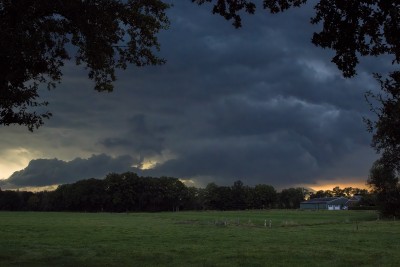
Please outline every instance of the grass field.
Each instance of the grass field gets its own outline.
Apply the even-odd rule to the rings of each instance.
[[[214,212],[144,213],[115,214],[107,213],[64,213],[0,212],[0,266],[174,266],[359,266],[400,266],[400,221],[378,221],[375,211],[290,211],[274,210],[269,211]]]

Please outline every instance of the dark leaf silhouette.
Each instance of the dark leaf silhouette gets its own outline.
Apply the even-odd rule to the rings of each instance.
[[[89,78],[93,80],[97,91],[113,91],[113,83],[116,79],[115,69],[125,69],[129,63],[139,66],[161,64],[165,61],[155,55],[154,51],[159,49],[159,45],[156,35],[161,29],[166,29],[169,23],[165,13],[168,5],[159,0],[130,0],[126,1],[116,0],[108,0],[84,1],[78,0],[62,1],[16,0],[0,0],[0,33],[2,37],[0,44],[0,124],[5,125],[18,124],[27,126],[31,131],[40,126],[51,116],[51,112],[43,110],[48,103],[44,101],[40,101],[38,91],[41,85],[47,85],[48,89],[54,88],[61,80],[62,76],[61,67],[74,56],[76,64],[83,64],[88,71]]]

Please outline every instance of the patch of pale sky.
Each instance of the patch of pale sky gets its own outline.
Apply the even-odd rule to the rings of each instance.
[[[178,179],[187,186],[190,187],[196,187],[196,182],[194,180],[188,179]]]
[[[140,164],[132,166],[143,170],[147,170],[152,169],[158,165],[158,164],[162,164],[170,160],[177,158],[177,157],[172,151],[168,150],[163,150],[160,154],[154,155],[147,157],[144,158]]]
[[[334,69],[334,66],[326,64],[326,63],[319,60],[307,58],[301,58],[299,59],[298,60],[298,64],[306,66],[311,72],[309,70],[308,74],[313,76],[315,80],[323,82],[327,80],[332,79],[338,76],[339,73],[337,69]]]
[[[252,105],[256,106],[257,105],[261,106],[265,106],[269,108],[274,108],[284,106],[292,107],[299,106],[303,108],[318,111],[315,115],[319,115],[321,119],[335,119],[340,115],[340,111],[330,105],[318,104],[309,102],[298,98],[293,96],[286,96],[278,95],[278,96],[271,98],[267,101],[252,101]]]
[[[39,192],[48,191],[52,191],[56,190],[59,185],[57,184],[53,185],[46,186],[30,187],[23,187],[11,188],[7,188],[7,190],[17,190],[22,191]]]
[[[26,167],[32,158],[36,158],[42,156],[42,152],[22,147],[16,147],[18,148],[4,149],[0,154],[1,161],[0,162],[0,179],[6,179],[13,173]]]

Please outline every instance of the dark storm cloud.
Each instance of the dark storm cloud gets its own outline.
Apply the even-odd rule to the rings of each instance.
[[[254,138],[228,138],[224,140],[214,140],[195,145],[186,153],[184,158],[171,160],[147,172],[157,175],[164,173],[171,175],[175,173],[180,176],[198,179],[198,182],[203,183],[202,179],[208,179],[208,182],[212,181],[223,184],[231,183],[235,180],[240,179],[248,184],[265,183],[276,185],[299,183],[306,173],[311,173],[316,166],[315,160],[294,140],[290,140],[290,137],[280,133],[279,134]],[[279,141],[284,142],[284,146],[274,141]],[[291,158],[288,160],[287,154],[291,154]],[[211,181],[208,177],[212,177]]]
[[[193,8],[190,4],[177,3],[171,14],[172,23],[171,30],[162,34],[163,53],[168,60],[168,64],[151,72],[145,69],[132,72],[146,78],[131,86],[137,89],[134,95],[143,101],[136,108],[151,118],[154,125],[166,127],[164,132],[148,131],[144,134],[132,131],[131,126],[124,139],[106,139],[102,144],[127,144],[131,151],[141,150],[140,145],[161,144],[159,152],[166,148],[172,151],[176,157],[146,172],[150,174],[195,178],[201,183],[207,180],[229,183],[241,177],[246,183],[268,182],[274,185],[312,183],[324,175],[330,179],[335,178],[327,170],[345,157],[361,150],[366,151],[369,144],[369,136],[361,119],[369,110],[363,99],[363,93],[374,82],[367,72],[366,67],[360,68],[360,75],[352,80],[345,80],[330,60],[332,53],[314,47],[310,41],[314,27],[309,24],[309,8],[295,11],[285,15],[260,14],[247,18],[243,29],[234,30],[229,23],[218,17],[211,16],[209,10]],[[348,175],[364,176],[371,161],[371,153],[363,164],[357,163],[359,158],[350,158],[359,169],[352,171],[346,168]],[[139,143],[131,144],[136,136]],[[335,175],[342,173],[336,170]]]
[[[181,157],[169,161],[158,166],[150,172],[156,175],[168,174],[183,177],[201,177],[210,177],[222,183],[230,183],[239,178],[249,183],[268,183],[288,186],[292,184],[311,183],[337,161],[346,156],[368,145],[368,135],[362,128],[362,123],[359,114],[338,110],[331,106],[321,106],[310,104],[291,98],[272,99],[269,103],[254,103],[238,99],[219,105],[212,113],[216,115],[209,120],[208,132],[194,139],[183,141],[175,144],[175,149]],[[353,163],[358,161],[353,158]]]
[[[379,65],[364,65],[359,67],[359,76],[347,81],[330,61],[333,53],[316,48],[309,42],[314,28],[308,24],[307,9],[276,17],[264,13],[248,20],[243,30],[226,29],[217,22],[220,27],[212,27],[205,22],[205,29],[213,28],[206,36],[190,35],[188,47],[203,45],[203,49],[193,50],[192,56],[198,59],[189,59],[182,79],[191,79],[194,95],[187,94],[185,112],[187,120],[180,132],[170,132],[169,144],[179,157],[156,167],[153,171],[160,174],[164,172],[189,177],[211,177],[216,180],[229,182],[238,177],[246,177],[248,183],[268,181],[273,184],[310,183],[323,178],[333,179],[335,175],[364,177],[375,156],[373,150],[368,150],[370,138],[362,121],[363,116],[368,116],[368,107],[363,98],[364,91],[377,86],[370,73],[379,69]],[[348,158],[347,168],[340,168],[339,163],[344,158]],[[183,58],[171,59],[182,63]],[[336,165],[339,169],[334,171],[330,167]],[[351,157],[355,154],[365,156]],[[350,170],[352,164],[355,168]]]
[[[352,79],[343,79],[336,66],[330,62],[333,52],[314,47],[310,42],[312,34],[320,26],[313,26],[308,22],[312,12],[312,4],[283,14],[273,15],[261,10],[254,16],[245,16],[243,28],[238,30],[222,18],[211,14],[211,6],[198,7],[187,1],[174,1],[169,14],[172,23],[170,29],[160,34],[161,56],[167,59],[167,65],[157,67],[133,68],[118,73],[118,79],[113,94],[99,94],[90,90],[93,86],[83,70],[67,65],[65,78],[61,87],[44,95],[49,97],[54,117],[26,147],[38,143],[34,149],[63,154],[67,149],[70,157],[72,153],[119,155],[130,155],[132,164],[139,165],[152,157],[159,162],[154,169],[144,171],[149,175],[159,176],[164,175],[195,179],[201,184],[212,181],[230,185],[234,180],[242,179],[245,184],[265,183],[280,186],[314,183],[318,180],[349,176],[356,177],[365,177],[376,154],[369,148],[370,137],[362,121],[362,116],[369,116],[369,111],[363,95],[366,90],[378,87],[370,73],[387,68],[385,61],[369,59],[359,67],[359,75]],[[95,165],[87,164],[86,178],[91,177],[89,170],[96,171]],[[65,166],[65,162],[54,161],[50,166]],[[56,180],[64,183],[69,180]]]
[[[40,159],[32,160],[26,168],[11,175],[8,179],[1,182],[1,185],[13,188],[13,187],[44,186],[57,184],[70,183],[83,179],[92,178],[102,178],[107,174],[111,172],[121,172],[132,171],[135,169],[131,167],[133,160],[130,156],[122,156],[115,158],[103,154],[99,155],[94,155],[87,159],[77,158],[71,161],[66,161],[55,159]]]
[[[160,137],[164,132],[168,130],[168,126],[161,126],[149,125],[147,118],[144,114],[137,114],[127,121],[127,132],[119,135],[121,137],[109,137],[102,140],[99,142],[106,148],[111,150],[115,149],[120,151],[123,150],[128,152],[131,151],[140,156],[141,159],[146,156],[151,156],[156,154],[160,154],[164,148],[163,145],[164,137]]]

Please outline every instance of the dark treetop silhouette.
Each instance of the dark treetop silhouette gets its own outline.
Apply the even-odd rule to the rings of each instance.
[[[156,35],[159,30],[168,28],[169,22],[164,11],[170,6],[159,0],[99,0],[91,1],[71,0],[67,1],[57,0],[52,1],[30,0],[0,0],[0,33],[2,37],[0,43],[0,125],[18,124],[27,126],[31,131],[43,124],[43,119],[51,117],[51,113],[40,108],[49,104],[39,100],[38,88],[41,84],[45,84],[49,89],[55,87],[56,83],[60,82],[62,75],[61,68],[66,60],[71,60],[71,54],[75,55],[76,64],[85,64],[90,79],[94,80],[96,91],[113,91],[112,83],[115,79],[115,68],[125,69],[129,63],[138,66],[164,63],[164,60],[157,57],[153,51],[159,49],[159,45]]]

